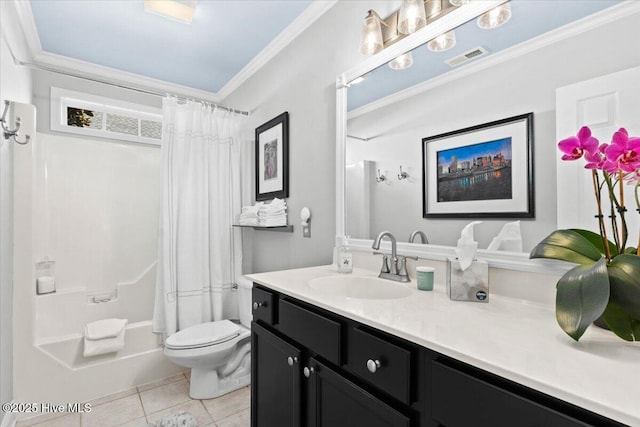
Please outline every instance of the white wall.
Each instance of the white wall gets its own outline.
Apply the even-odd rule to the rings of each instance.
[[[12,230],[13,220],[13,150],[22,147],[14,147],[14,143],[6,141],[0,135],[0,402],[10,402],[13,398],[13,244],[13,234]],[[30,103],[32,96],[32,81],[31,72],[27,69],[14,65],[5,36],[11,29],[11,20],[15,17],[4,2],[0,2],[0,108],[4,108],[4,99],[24,103]]]
[[[521,220],[524,250],[528,251],[542,238],[556,228],[556,160],[558,156],[555,126],[555,90],[565,85],[639,65],[640,51],[637,47],[635,32],[640,23],[640,14],[635,14],[515,58],[422,93],[397,103],[349,120],[347,133],[360,136],[377,136],[368,142],[347,139],[347,159],[352,163],[360,159],[376,161],[377,165],[390,179],[382,183],[372,182],[371,223],[371,238],[384,230],[390,230],[404,242],[414,229],[423,229],[432,244],[455,245],[461,230],[470,220],[422,219],[422,138],[534,111],[534,155],[536,218]],[[481,248],[486,248],[503,224],[512,220],[484,220],[483,224],[475,227],[475,234]],[[412,179],[400,181],[396,178],[400,165],[408,169]],[[619,48],[609,48],[617,42],[624,44]]]
[[[257,272],[331,263],[334,243],[335,224],[335,77],[364,58],[357,53],[362,21],[370,7],[380,10],[384,7],[374,2],[344,2],[340,1],[294,41],[226,99],[223,103],[251,111],[246,138],[253,139],[254,128],[285,111],[290,113],[290,174],[289,223],[294,225],[294,234],[249,230],[244,232],[245,260],[254,260],[244,269]],[[303,238],[299,220],[301,209],[305,205],[312,211],[311,238]]]

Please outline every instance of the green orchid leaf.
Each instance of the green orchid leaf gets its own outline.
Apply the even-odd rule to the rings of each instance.
[[[638,254],[637,249],[638,248],[631,247],[627,247],[624,252],[625,254],[636,255]]]
[[[568,229],[571,231],[575,232],[579,234],[590,242],[594,246],[599,250],[602,255],[605,255],[605,252],[603,243],[603,239],[601,235],[587,230],[579,229]],[[618,254],[617,248],[615,244],[608,239],[609,252],[612,257]]]
[[[589,240],[573,230],[556,230],[540,242],[530,253],[530,258],[548,258],[562,260],[590,266],[596,261],[600,260],[602,255],[598,248],[593,245]]]
[[[640,319],[640,256],[624,254],[614,258],[608,268],[611,289],[610,292],[610,301],[618,305],[633,318]]]
[[[580,265],[567,272],[557,283],[556,306],[556,314],[557,322],[564,331],[577,342],[592,322],[602,315],[608,303],[610,293],[609,278],[607,271],[606,259],[603,257],[593,265]]]
[[[627,341],[640,341],[640,320],[632,317],[623,309],[618,305],[610,301],[602,316],[612,332],[613,332],[619,337]]]

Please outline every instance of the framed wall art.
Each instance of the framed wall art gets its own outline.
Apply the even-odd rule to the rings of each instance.
[[[270,200],[277,197],[282,199],[288,197],[289,153],[289,118],[287,111],[255,129],[255,173],[256,201]]]
[[[484,124],[424,138],[422,142],[423,156],[423,218],[535,218],[534,205],[534,189],[532,155],[533,131],[533,112]]]

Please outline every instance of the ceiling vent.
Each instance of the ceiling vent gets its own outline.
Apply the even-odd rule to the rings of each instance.
[[[464,53],[460,55],[445,61],[445,63],[452,67],[455,67],[484,55],[488,53],[488,51],[482,47],[478,47]]]

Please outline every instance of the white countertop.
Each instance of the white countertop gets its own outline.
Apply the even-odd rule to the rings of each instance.
[[[312,279],[329,276],[343,276],[332,265],[247,275],[249,279],[277,291],[403,338],[432,350],[470,364],[631,426],[640,426],[640,343],[626,343],[607,331],[591,326],[579,341],[575,342],[560,329],[556,322],[553,307],[491,294],[489,303],[460,302],[448,300],[443,283],[437,283],[433,292],[415,290],[415,281],[397,286],[405,286],[414,290],[409,297],[390,300],[367,300],[342,297],[311,288],[307,283]],[[376,277],[377,273],[366,270],[354,269],[353,275]]]

